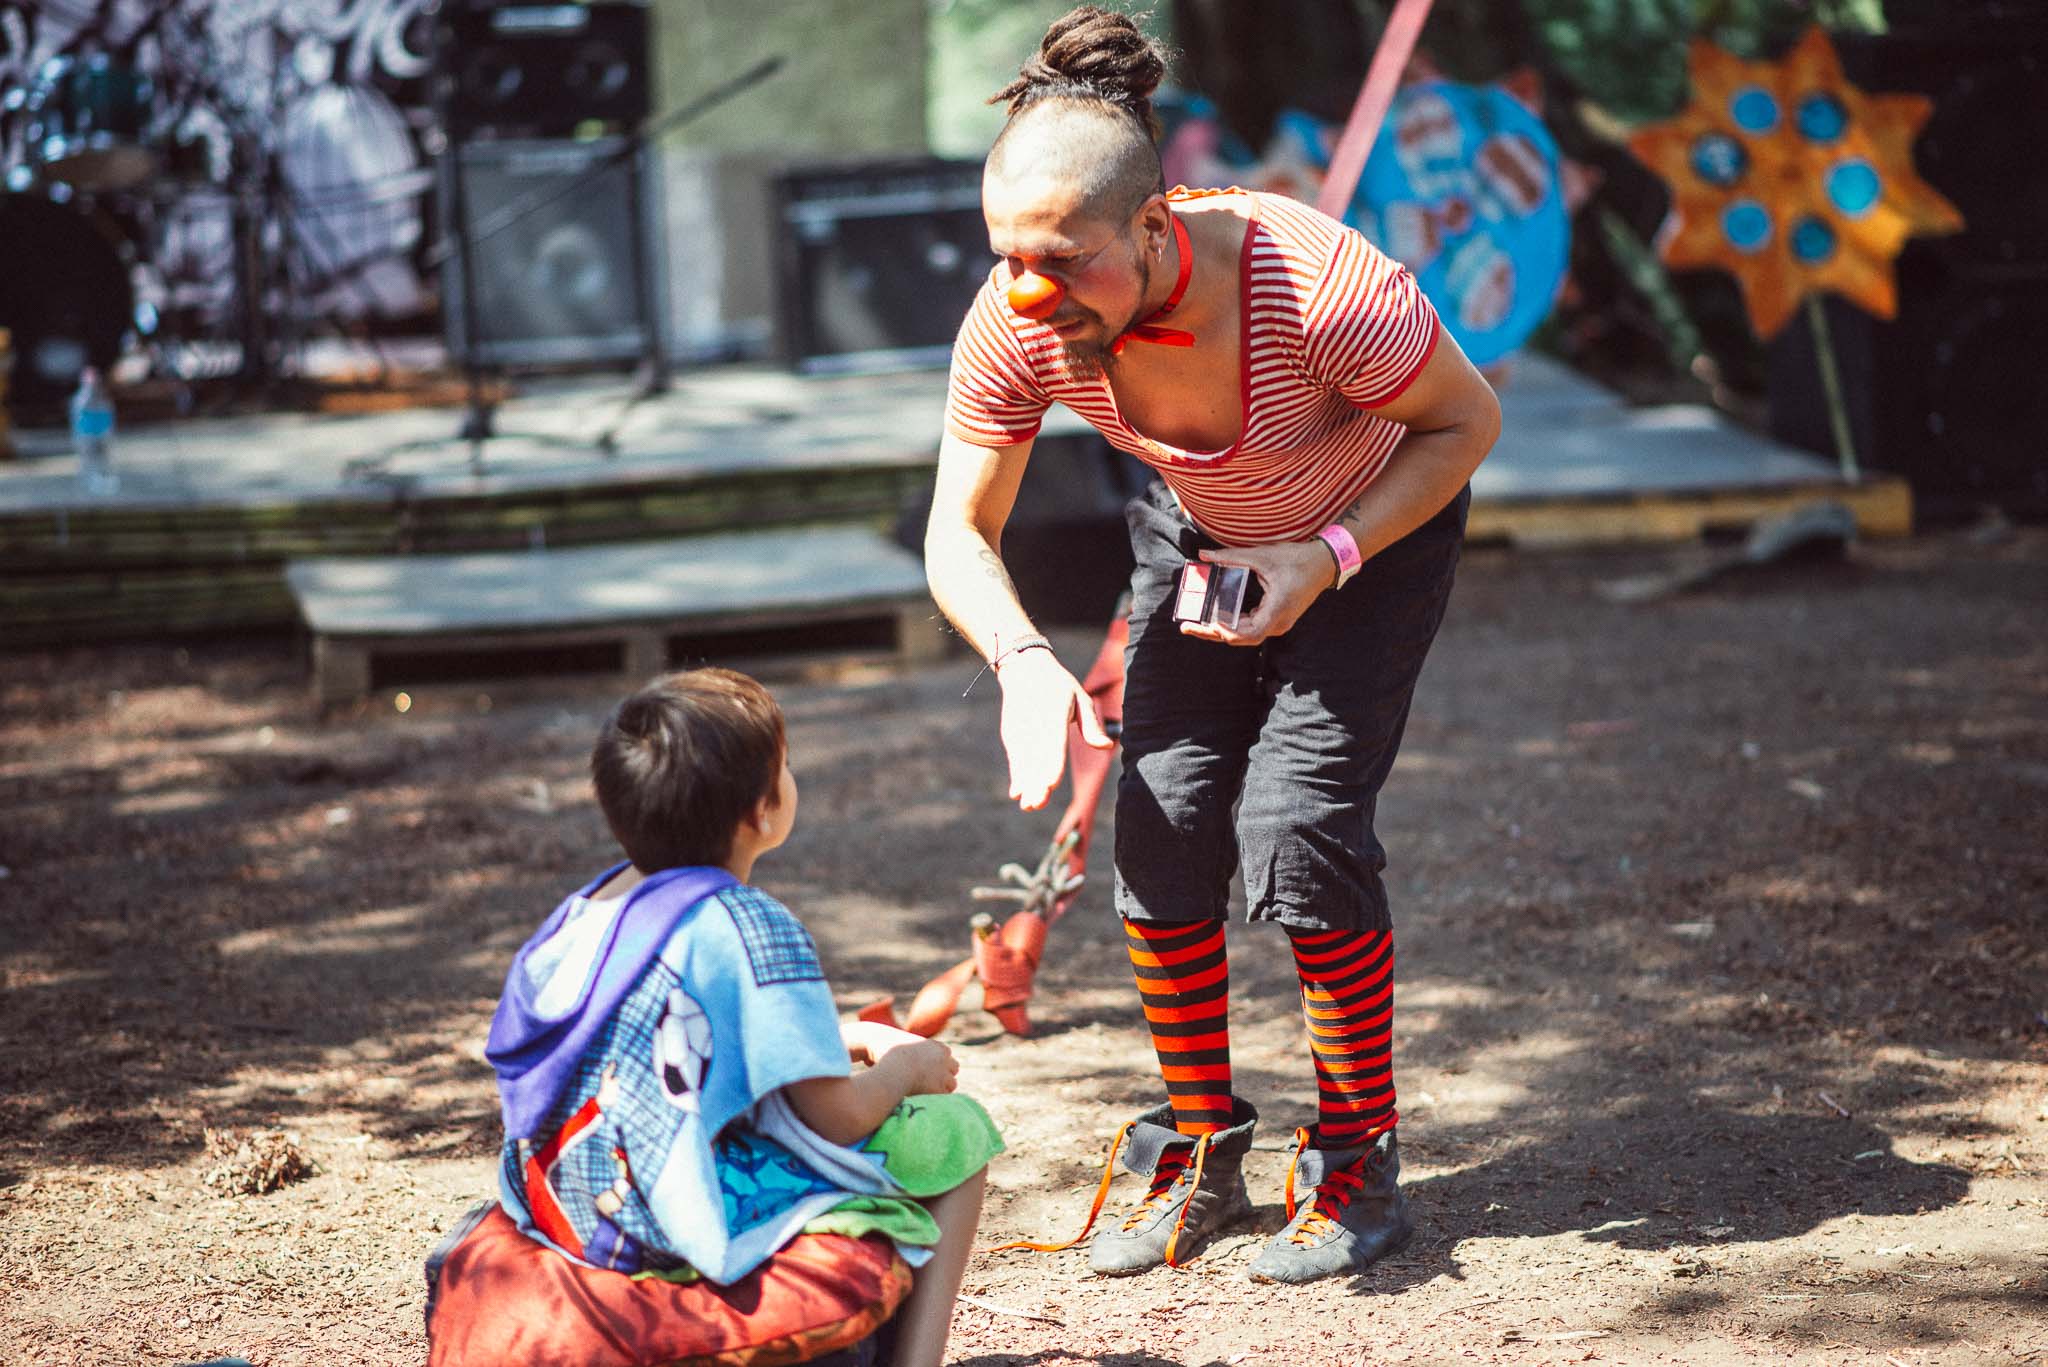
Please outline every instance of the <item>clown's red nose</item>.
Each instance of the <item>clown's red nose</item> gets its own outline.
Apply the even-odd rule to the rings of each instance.
[[[1015,277],[1006,294],[1010,308],[1020,316],[1040,321],[1050,318],[1057,310],[1064,297],[1065,289],[1058,281],[1028,271]]]

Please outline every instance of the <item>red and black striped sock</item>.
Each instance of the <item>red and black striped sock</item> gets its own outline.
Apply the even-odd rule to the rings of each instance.
[[[1391,1066],[1394,949],[1391,931],[1290,932],[1319,1090],[1319,1134],[1324,1147],[1343,1148],[1366,1144],[1397,1123]]]
[[[1190,1136],[1229,1129],[1233,1110],[1228,1028],[1228,971],[1223,920],[1188,923],[1125,922],[1127,946],[1179,1133]]]

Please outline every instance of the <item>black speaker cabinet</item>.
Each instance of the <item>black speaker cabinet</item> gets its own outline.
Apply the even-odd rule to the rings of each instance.
[[[645,151],[621,157],[627,142],[619,137],[581,141],[492,140],[454,147],[441,159],[443,230],[451,235],[466,221],[471,237],[470,250],[451,252],[444,276],[443,317],[450,354],[491,366],[541,366],[618,363],[648,355],[654,348],[653,311],[660,294]],[[476,271],[475,299],[466,301],[465,257]],[[467,333],[473,314],[476,335],[473,351]]]
[[[595,120],[621,132],[637,127],[649,111],[648,11],[642,3],[465,4],[448,0],[437,40],[437,62],[444,85],[444,114],[455,136],[562,137]]]
[[[943,365],[969,304],[994,263],[980,206],[981,162],[919,159],[786,172],[775,180],[778,252],[777,291],[781,352],[799,369],[808,372],[838,372]]]
[[[1004,560],[1024,607],[1036,623],[1104,627],[1129,587],[1134,564],[1125,514],[1126,504],[1157,478],[1151,470],[1089,428],[1074,432],[1061,425],[1038,436],[1003,533]],[[924,497],[904,509],[896,529],[898,543],[912,550],[920,546],[931,509],[929,488]]]
[[[1156,477],[1150,469],[1091,430],[1075,434],[1041,435],[1035,445],[1002,539],[1005,561],[1028,613],[1038,622],[1100,627],[1110,621],[1120,598],[1128,590],[1134,565],[1124,507]]]

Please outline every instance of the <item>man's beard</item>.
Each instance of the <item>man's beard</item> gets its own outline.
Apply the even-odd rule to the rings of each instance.
[[[1061,342],[1061,363],[1063,373],[1069,380],[1082,383],[1093,383],[1103,378],[1114,359],[1106,344],[1085,341],[1073,343]]]
[[[1105,333],[1101,340],[1081,340],[1061,343],[1062,369],[1068,379],[1083,383],[1092,383],[1100,380],[1114,364],[1116,357],[1111,348],[1115,340],[1140,321],[1141,312],[1134,312],[1121,328]],[[1143,302],[1149,291],[1151,272],[1150,263],[1141,247],[1136,254],[1140,280],[1138,310],[1144,310]]]

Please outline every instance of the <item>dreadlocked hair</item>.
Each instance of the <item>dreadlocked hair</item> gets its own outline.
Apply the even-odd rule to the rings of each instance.
[[[1081,5],[1054,21],[1046,31],[1037,54],[1020,68],[1018,78],[991,97],[989,104],[1006,104],[1011,119],[1043,100],[1096,101],[1128,113],[1154,142],[1161,136],[1161,126],[1150,99],[1166,74],[1166,57],[1128,16],[1093,5]]]

